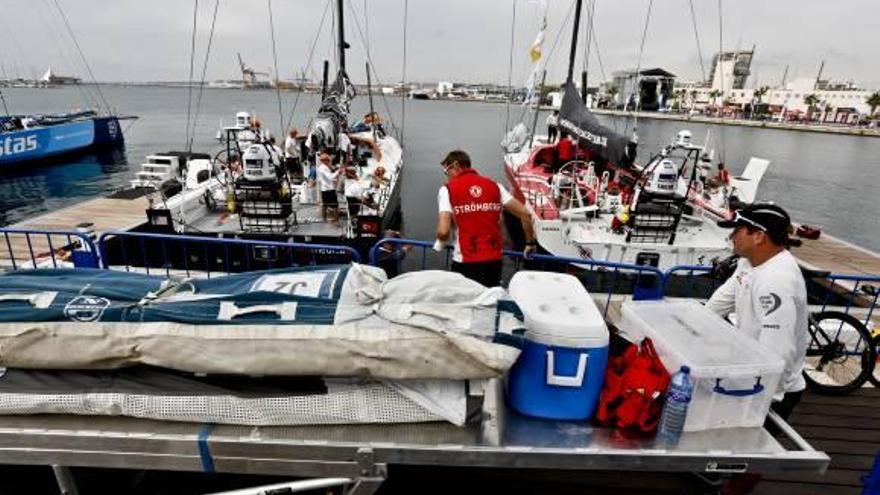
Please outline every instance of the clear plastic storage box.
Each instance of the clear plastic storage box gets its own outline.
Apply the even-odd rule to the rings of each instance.
[[[715,428],[754,427],[763,425],[784,370],[784,360],[755,340],[738,332],[732,325],[697,301],[629,301],[622,304],[620,330],[631,341],[640,340],[645,336],[650,337],[664,366],[671,372],[678,370],[682,364],[690,366],[694,387],[694,393],[684,427],[684,431],[698,431]]]

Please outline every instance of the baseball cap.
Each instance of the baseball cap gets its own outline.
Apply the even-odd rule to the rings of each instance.
[[[755,203],[736,211],[731,219],[717,222],[718,226],[724,228],[734,228],[738,226],[745,226],[764,231],[776,244],[787,244],[791,225],[790,217],[784,209],[777,205],[769,203]]]

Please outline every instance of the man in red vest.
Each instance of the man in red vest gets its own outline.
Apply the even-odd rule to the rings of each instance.
[[[501,221],[502,209],[520,218],[526,241],[524,252],[527,256],[536,250],[535,232],[530,215],[526,208],[498,183],[480,175],[471,166],[470,158],[466,152],[458,150],[449,153],[441,164],[448,181],[438,192],[439,215],[435,246],[443,246],[449,239],[454,247],[452,270],[459,273],[488,287],[499,285],[501,280],[503,239]]]

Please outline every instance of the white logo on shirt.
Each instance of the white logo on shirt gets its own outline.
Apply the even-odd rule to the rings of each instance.
[[[469,188],[469,192],[473,198],[479,198],[482,194],[482,188],[476,185],[474,185]]]

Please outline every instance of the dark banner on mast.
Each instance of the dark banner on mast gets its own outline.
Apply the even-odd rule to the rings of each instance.
[[[564,94],[557,125],[564,133],[577,138],[579,145],[587,148],[592,154],[597,155],[618,166],[627,166],[632,164],[635,158],[637,144],[625,136],[617,133],[600,124],[596,118],[584,105],[577,90],[572,82],[568,81],[564,86]]]

